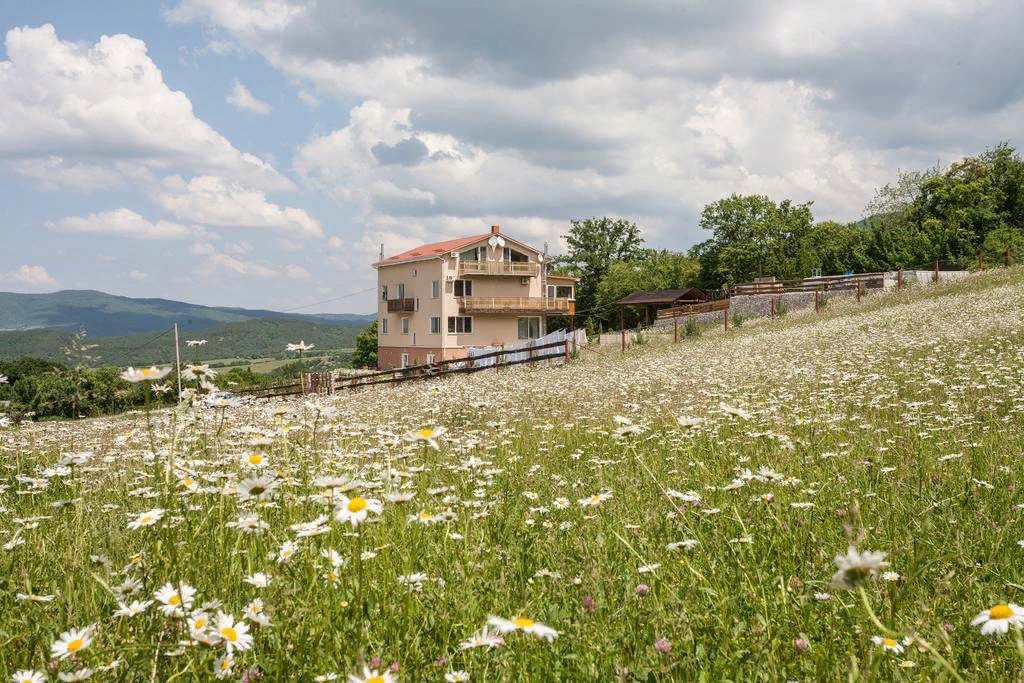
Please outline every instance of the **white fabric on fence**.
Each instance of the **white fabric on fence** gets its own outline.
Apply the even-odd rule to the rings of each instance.
[[[467,355],[469,359],[499,351],[506,351],[502,355],[483,359],[474,362],[474,367],[490,367],[495,365],[498,360],[504,363],[528,360],[531,356],[530,349],[550,343],[557,342],[564,342],[568,335],[571,345],[583,346],[587,344],[587,336],[584,329],[577,329],[572,334],[563,329],[549,334],[540,338],[502,347],[472,347],[467,349]],[[533,356],[552,356],[563,352],[557,347],[553,347],[534,352]]]

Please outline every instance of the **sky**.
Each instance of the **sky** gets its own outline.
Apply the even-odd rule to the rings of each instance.
[[[215,305],[313,312],[373,312],[378,250],[392,254],[423,243],[486,232],[492,223],[519,240],[560,252],[570,219],[609,215],[637,221],[649,246],[682,250],[709,237],[697,227],[702,206],[736,192],[813,203],[815,219],[857,220],[877,189],[905,170],[946,164],[1004,141],[1018,145],[1024,123],[1024,44],[1015,34],[1024,21],[1024,4],[999,0],[631,0],[521,0],[515,4],[466,0],[103,0],[34,0],[0,5],[4,50],[0,59],[0,291],[42,292],[78,288]]]

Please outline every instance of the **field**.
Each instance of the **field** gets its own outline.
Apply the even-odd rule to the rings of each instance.
[[[823,313],[795,312],[776,322],[748,320],[739,330],[710,331],[676,345],[658,335],[623,356],[608,346],[584,349],[568,367],[510,369],[312,400],[203,411],[190,408],[83,422],[38,424],[0,430],[0,679],[25,669],[56,677],[89,668],[95,680],[154,681],[230,680],[487,681],[1020,681],[1024,592],[1024,541],[1021,463],[1024,386],[1024,270],[1012,268],[950,283],[831,303]]]

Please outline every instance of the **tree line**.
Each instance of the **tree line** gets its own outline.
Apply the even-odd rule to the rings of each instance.
[[[572,220],[565,236],[568,251],[554,260],[550,272],[577,276],[576,309],[589,328],[618,327],[618,311],[613,302],[632,292],[676,288],[722,289],[763,276],[789,279],[854,272],[875,272],[926,266],[936,260],[963,268],[975,267],[981,257],[987,262],[1002,261],[1005,252],[1024,254],[1024,161],[1011,145],[1002,144],[946,166],[900,172],[895,182],[879,188],[859,219],[844,223],[831,220],[814,221],[811,202],[776,201],[767,196],[734,194],[703,207],[698,226],[711,236],[685,252],[647,248],[638,224],[624,219],[607,217]],[[627,324],[636,325],[643,313],[627,309]]]

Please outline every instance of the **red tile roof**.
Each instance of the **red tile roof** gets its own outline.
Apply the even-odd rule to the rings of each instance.
[[[440,256],[468,245],[491,237],[490,233],[422,245],[387,258],[373,265],[386,265],[411,259],[433,256]]]

